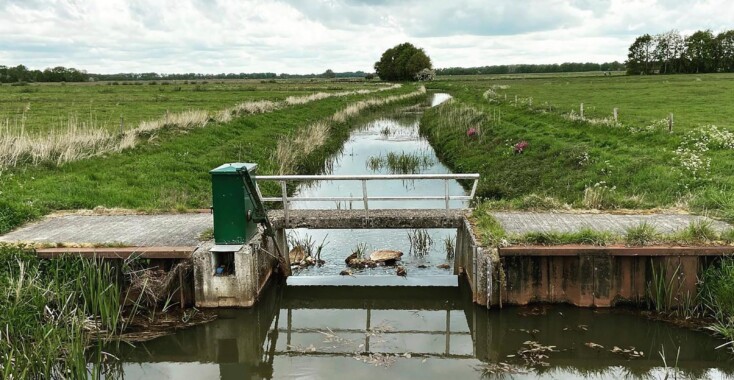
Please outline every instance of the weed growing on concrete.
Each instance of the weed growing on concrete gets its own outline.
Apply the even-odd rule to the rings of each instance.
[[[634,246],[642,246],[651,245],[656,243],[660,235],[652,224],[645,222],[639,223],[639,225],[627,228],[625,237],[627,245]]]

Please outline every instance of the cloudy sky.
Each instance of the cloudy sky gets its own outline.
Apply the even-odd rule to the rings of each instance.
[[[386,48],[407,41],[424,48],[432,58],[435,67],[472,66],[517,63],[559,63],[567,61],[625,61],[628,45],[639,35],[677,29],[685,33],[700,29],[724,30],[734,28],[734,0],[687,1],[681,0],[311,0],[0,0],[0,65],[22,65],[41,69],[58,65],[76,67],[99,73],[132,72],[276,72],[303,73],[322,72],[328,68],[338,71],[368,71]]]

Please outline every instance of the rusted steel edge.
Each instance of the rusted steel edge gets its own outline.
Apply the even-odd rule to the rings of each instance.
[[[614,246],[514,246],[510,247],[499,248],[499,256],[571,256],[594,255],[625,256],[718,256],[734,254],[734,247],[730,246],[662,246],[638,247]]]
[[[80,248],[47,248],[37,249],[36,253],[39,258],[50,259],[61,257],[67,255],[79,256],[92,258],[125,259],[132,257],[137,257],[151,259],[190,259],[196,247],[186,246],[174,246],[172,247],[102,247],[92,248],[88,247]]]

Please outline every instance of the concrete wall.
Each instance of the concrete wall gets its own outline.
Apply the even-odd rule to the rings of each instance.
[[[496,248],[483,247],[475,234],[469,221],[465,217],[462,224],[457,230],[455,262],[455,273],[464,277],[472,292],[472,298],[475,303],[489,307],[493,305],[501,305],[498,289],[501,284],[501,273],[499,269],[499,256]]]
[[[210,250],[214,245],[213,241],[204,242],[197,248],[193,255],[196,306],[205,308],[228,307],[250,307],[254,305],[277,265],[277,261],[274,256],[276,251],[271,239],[264,239],[263,234],[257,234],[238,251],[234,253],[234,273],[230,275],[215,275],[215,266],[213,255]]]

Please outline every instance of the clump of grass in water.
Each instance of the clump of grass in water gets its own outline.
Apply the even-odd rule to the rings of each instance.
[[[654,244],[656,243],[659,237],[659,234],[653,225],[647,223],[647,222],[643,222],[636,226],[626,228],[626,244],[632,246],[644,246]]]
[[[393,131],[388,127],[387,126],[380,130],[380,135],[384,138],[388,138],[392,135]]]
[[[324,236],[322,242],[318,245],[316,245],[316,242],[311,235],[305,234],[302,238],[296,233],[292,233],[288,238],[290,247],[301,247],[304,251],[307,257],[313,257],[317,261],[321,261],[321,254],[324,247],[328,244],[326,241],[328,234]]]
[[[389,152],[386,157],[380,156],[371,156],[366,163],[368,170],[376,171],[386,167],[391,174],[415,174],[432,166],[436,163],[434,161],[429,155],[414,153],[399,153]]]
[[[416,256],[421,257],[426,256],[430,250],[433,244],[433,240],[427,230],[423,229],[414,229],[407,233],[411,248],[410,249],[410,253]]]
[[[727,346],[734,350],[734,257],[724,257],[717,263],[711,266],[705,270],[700,279],[701,285],[699,295],[699,299],[705,313],[716,321],[708,329],[726,338],[729,342],[719,347]]]
[[[657,266],[651,258],[650,265],[652,272],[652,279],[647,285],[648,301],[655,310],[660,313],[669,313],[673,311],[677,304],[678,289],[675,285],[677,279],[680,272],[680,264],[675,268],[673,272],[669,274],[666,266],[662,263]]]
[[[453,259],[455,255],[455,238],[452,236],[445,237],[443,241],[447,259]]]
[[[352,253],[356,259],[361,260],[366,259],[367,245],[366,243],[359,243],[352,251]]]

